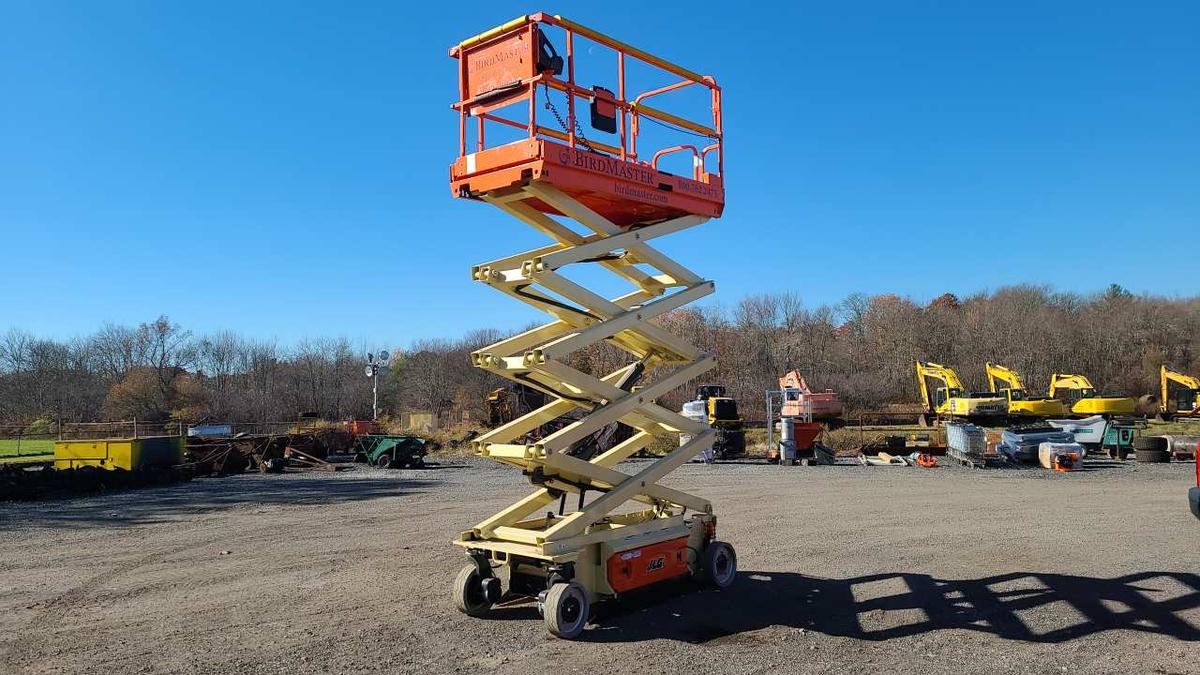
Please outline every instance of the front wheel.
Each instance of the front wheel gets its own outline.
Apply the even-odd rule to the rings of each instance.
[[[579,582],[556,583],[547,591],[544,602],[543,617],[548,630],[552,634],[563,639],[573,639],[579,636],[583,631],[588,619],[590,607],[586,592]]]
[[[393,463],[392,457],[389,454],[385,453],[375,459],[375,467],[382,469],[387,469],[391,467]]]
[[[483,580],[476,565],[472,564],[464,567],[455,578],[452,590],[453,601],[459,611],[473,617],[483,617],[491,608],[492,604],[488,599],[483,584]]]
[[[705,581],[718,589],[728,588],[736,578],[737,570],[737,563],[736,554],[732,546],[724,542],[714,540],[709,543],[702,554],[702,566]]]

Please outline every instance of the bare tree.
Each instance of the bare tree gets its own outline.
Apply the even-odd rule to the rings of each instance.
[[[837,389],[852,408],[865,409],[917,400],[914,360],[927,359],[953,365],[971,388],[984,388],[983,362],[995,360],[1020,370],[1035,393],[1043,392],[1052,372],[1085,372],[1103,391],[1136,395],[1155,392],[1161,363],[1190,372],[1200,371],[1200,298],[1137,297],[1117,287],[1086,296],[1037,286],[1015,286],[966,296],[942,295],[926,305],[893,295],[852,295],[835,305],[806,308],[797,295],[786,290],[749,296],[731,306],[715,304],[677,309],[658,318],[656,322],[718,358],[718,369],[663,397],[663,405],[678,406],[701,383],[724,383],[751,420],[762,416],[762,395],[786,369],[799,368],[813,386]],[[64,341],[43,339],[12,327],[0,337],[0,421],[24,424],[37,419],[91,420],[113,415],[188,419],[210,416],[232,421],[282,421],[308,409],[336,419],[370,414],[372,387],[361,371],[365,359],[344,339],[309,339],[287,350],[272,342],[253,342],[228,332],[196,337],[164,317],[133,327],[108,324],[87,338]],[[482,416],[485,394],[505,381],[470,364],[470,353],[508,334],[487,328],[456,338],[418,341],[402,352],[386,375],[381,396],[385,412],[454,410]],[[577,351],[567,357],[572,366],[594,375],[604,375],[630,362],[632,356],[603,342]],[[662,375],[651,368],[646,383]]]

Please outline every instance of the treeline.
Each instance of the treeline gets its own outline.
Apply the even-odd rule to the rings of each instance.
[[[961,298],[946,294],[925,305],[892,295],[852,295],[836,305],[808,307],[791,291],[749,296],[732,305],[681,309],[662,318],[663,325],[718,356],[720,367],[703,380],[727,385],[749,419],[762,418],[764,390],[777,388],[777,377],[797,367],[815,389],[836,389],[853,410],[877,410],[892,404],[918,401],[914,361],[919,358],[954,366],[969,388],[986,389],[983,362],[994,360],[1021,371],[1034,393],[1044,393],[1052,372],[1082,372],[1104,392],[1138,395],[1156,393],[1158,366],[1164,362],[1190,372],[1200,371],[1200,298],[1175,299],[1133,295],[1116,286],[1095,295],[1060,293],[1044,287],[1018,286]],[[288,348],[226,332],[198,336],[162,317],[136,327],[106,326],[92,336],[66,341],[40,338],[12,328],[0,343],[0,421],[22,424],[49,419],[71,422],[109,419],[259,421],[284,421],[305,410],[336,420],[370,415],[372,387],[363,374],[364,354],[344,339],[310,339]],[[433,411],[447,421],[486,419],[485,395],[504,382],[469,365],[470,352],[506,334],[492,329],[475,331],[460,338],[416,342],[402,352],[381,379],[381,409],[391,415],[412,411]],[[570,364],[588,373],[603,374],[628,361],[610,346],[598,345],[573,353]],[[678,406],[696,382],[662,401]]]
[[[108,325],[91,336],[64,341],[40,338],[12,328],[0,339],[0,423],[30,425],[52,421],[81,422],[108,420],[182,421],[192,422],[210,419],[233,422],[295,421],[300,411],[312,411],[333,419],[371,414],[371,387],[364,375],[365,358],[344,339],[305,340],[287,350],[274,343],[247,339],[227,331],[198,337],[165,317],[135,327]]]
[[[749,405],[748,417],[763,417],[763,390],[778,388],[777,377],[792,368],[798,368],[814,389],[830,388],[838,391],[852,410],[880,410],[891,404],[920,400],[914,361],[920,358],[954,367],[968,388],[987,390],[984,362],[996,361],[1019,371],[1033,394],[1045,395],[1052,372],[1086,374],[1101,392],[1138,396],[1157,393],[1159,366],[1164,362],[1189,372],[1200,371],[1200,298],[1176,299],[1133,295],[1116,285],[1099,294],[1057,293],[1046,287],[1016,286],[960,298],[948,293],[925,305],[892,295],[853,295],[834,306],[805,308],[796,295],[787,292],[746,297],[729,311],[687,310],[670,319],[683,334],[720,356],[720,371],[710,379],[727,384],[734,395]]]

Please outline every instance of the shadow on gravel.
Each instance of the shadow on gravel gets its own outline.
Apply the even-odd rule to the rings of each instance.
[[[1200,574],[1149,571],[1110,579],[1055,574],[1015,573],[968,580],[942,580],[923,574],[889,573],[845,579],[820,579],[793,573],[742,572],[729,590],[686,592],[686,584],[673,584],[597,609],[593,627],[578,639],[599,642],[633,642],[664,638],[698,644],[713,642],[751,642],[763,639],[751,632],[774,625],[872,641],[882,641],[950,629],[975,631],[1004,639],[1040,643],[1060,643],[1111,630],[1128,630],[1161,635],[1187,641],[1200,641],[1200,627],[1181,615],[1200,606]]]
[[[236,476],[198,479],[162,487],[114,492],[109,494],[46,502],[0,503],[0,531],[22,527],[53,527],[80,528],[150,524],[171,521],[185,515],[243,507],[280,504],[297,505],[318,505],[350,502],[397,496],[419,491],[435,482],[427,480],[329,474],[279,475],[247,474]]]

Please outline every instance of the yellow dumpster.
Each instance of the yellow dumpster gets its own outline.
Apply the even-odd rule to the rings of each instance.
[[[170,466],[183,463],[184,438],[180,436],[160,436],[131,439],[111,439],[56,441],[55,446],[55,469],[67,469],[91,466],[111,470],[115,469],[132,470],[149,467]]]

